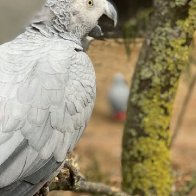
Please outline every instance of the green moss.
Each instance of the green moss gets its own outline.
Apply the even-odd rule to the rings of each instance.
[[[169,7],[171,1],[167,0],[163,1],[159,0],[155,0],[155,4],[157,11],[152,19],[151,26],[148,31],[148,39],[145,43],[139,60],[133,80],[131,90],[131,95],[129,101],[128,119],[125,128],[123,143],[122,165],[123,181],[123,189],[133,194],[148,195],[169,196],[171,193],[172,181],[170,161],[170,152],[169,148],[170,138],[170,133],[169,128],[173,104],[177,88],[180,75],[182,71],[189,63],[189,46],[193,33],[196,28],[196,0],[190,1],[190,6],[187,18],[183,20],[177,18],[175,11],[175,5],[179,6],[184,5],[183,1],[174,2],[174,8]]]
[[[168,166],[170,166],[170,162],[165,160],[169,160],[169,154],[167,148],[165,148],[165,144],[154,139],[148,138],[140,138],[137,142],[132,155],[134,158],[134,155],[137,160],[137,157],[141,157],[141,160],[145,159],[144,160],[143,162],[138,162],[138,163],[134,165],[133,170],[131,177],[131,182],[133,178],[133,185],[134,189],[142,190],[146,194],[144,195],[149,195],[153,193],[156,195],[167,195],[167,194],[170,189],[170,187],[169,186],[166,190],[165,188],[166,187],[161,185],[166,183],[171,184],[171,180],[168,176],[166,171],[168,170]],[[157,179],[159,179],[159,183],[157,183]],[[160,168],[162,168],[161,170],[160,172]]]

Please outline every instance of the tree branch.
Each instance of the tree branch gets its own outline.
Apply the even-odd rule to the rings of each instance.
[[[114,187],[111,187],[101,183],[96,183],[84,181],[80,181],[77,185],[79,185],[79,188],[75,190],[77,191],[75,192],[91,193],[97,193],[102,195],[105,194],[109,196],[129,196],[128,194],[120,191]]]
[[[108,186],[104,184],[100,183],[89,182],[84,180],[80,180],[72,187],[71,188],[68,184],[68,180],[66,178],[65,180],[60,182],[52,183],[50,190],[62,190],[78,192],[83,193],[94,193],[103,195],[114,196],[130,196],[126,193],[122,192],[117,189],[113,187]]]
[[[176,123],[175,124],[174,130],[173,133],[171,140],[170,146],[171,148],[174,143],[177,137],[181,126],[182,126],[183,120],[187,110],[188,106],[188,104],[192,96],[193,91],[196,81],[196,74],[191,80],[189,84],[188,91],[185,98],[184,99],[183,104],[182,102],[182,107],[180,111],[179,116]]]
[[[77,165],[73,164],[73,163],[72,159],[70,162],[66,162],[65,166],[64,167],[59,174],[51,183],[49,186],[49,190],[51,191],[56,190],[61,190],[78,192],[83,193],[95,193],[100,195],[117,196],[130,196],[129,194],[122,192],[119,190],[113,187],[111,187],[101,183],[90,182],[85,180],[84,178],[79,172],[77,168]]]
[[[176,139],[179,132],[181,126],[183,122],[184,116],[186,113],[186,109],[187,111],[188,104],[192,95],[196,81],[196,74],[193,74],[193,76],[191,76],[192,74],[190,75],[191,79],[188,86],[188,91],[185,98],[184,99],[181,110],[176,123],[174,129],[173,134],[171,140],[170,146],[171,148]],[[196,49],[196,32],[194,32],[192,46],[190,53],[190,63],[189,67],[190,69],[190,65],[195,67],[196,63],[196,57],[195,59]],[[194,71],[192,70],[188,70],[192,73]]]

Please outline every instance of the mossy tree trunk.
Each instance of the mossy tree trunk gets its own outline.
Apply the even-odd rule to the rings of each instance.
[[[171,195],[172,181],[172,176],[169,145],[170,141],[170,133],[169,128],[171,117],[172,108],[177,88],[180,75],[182,70],[188,63],[188,46],[196,26],[196,0],[187,1],[185,0],[154,0],[154,11],[152,15],[144,43],[132,82],[130,98],[129,99],[127,119],[124,131],[122,161],[123,189],[131,194],[167,196]]]

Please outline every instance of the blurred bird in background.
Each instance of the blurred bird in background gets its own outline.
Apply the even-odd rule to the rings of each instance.
[[[0,196],[31,196],[37,192],[59,169],[65,160],[67,153],[72,151],[83,132],[91,115],[94,104],[96,93],[95,75],[92,63],[82,47],[82,41],[90,32],[96,30],[93,34],[100,28],[97,23],[99,18],[104,14],[113,20],[115,25],[117,21],[117,13],[113,5],[108,0],[47,0],[41,12],[34,18],[32,23],[27,27],[26,31],[13,40],[0,46]]]
[[[112,84],[108,91],[108,102],[110,106],[113,118],[117,121],[123,121],[126,119],[126,115],[127,105],[129,93],[129,87],[123,75],[124,74],[118,73],[114,76]]]

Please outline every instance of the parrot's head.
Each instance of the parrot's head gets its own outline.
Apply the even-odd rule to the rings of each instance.
[[[73,9],[78,13],[78,17],[76,13],[76,23],[84,23],[84,25],[88,24],[90,29],[92,29],[97,24],[99,19],[102,15],[106,15],[107,16],[114,21],[114,26],[116,26],[117,22],[117,12],[113,4],[111,1],[105,0],[74,0],[73,3]]]
[[[80,38],[81,39],[84,37],[95,28],[95,29],[99,30],[99,28],[96,28],[98,23],[99,18],[103,15],[107,16],[114,21],[114,26],[116,26],[117,22],[117,12],[114,6],[110,1],[106,0],[47,0],[46,7],[49,8],[50,12],[50,20],[53,23],[56,30],[62,33],[64,31],[70,32],[76,35],[76,37]]]

